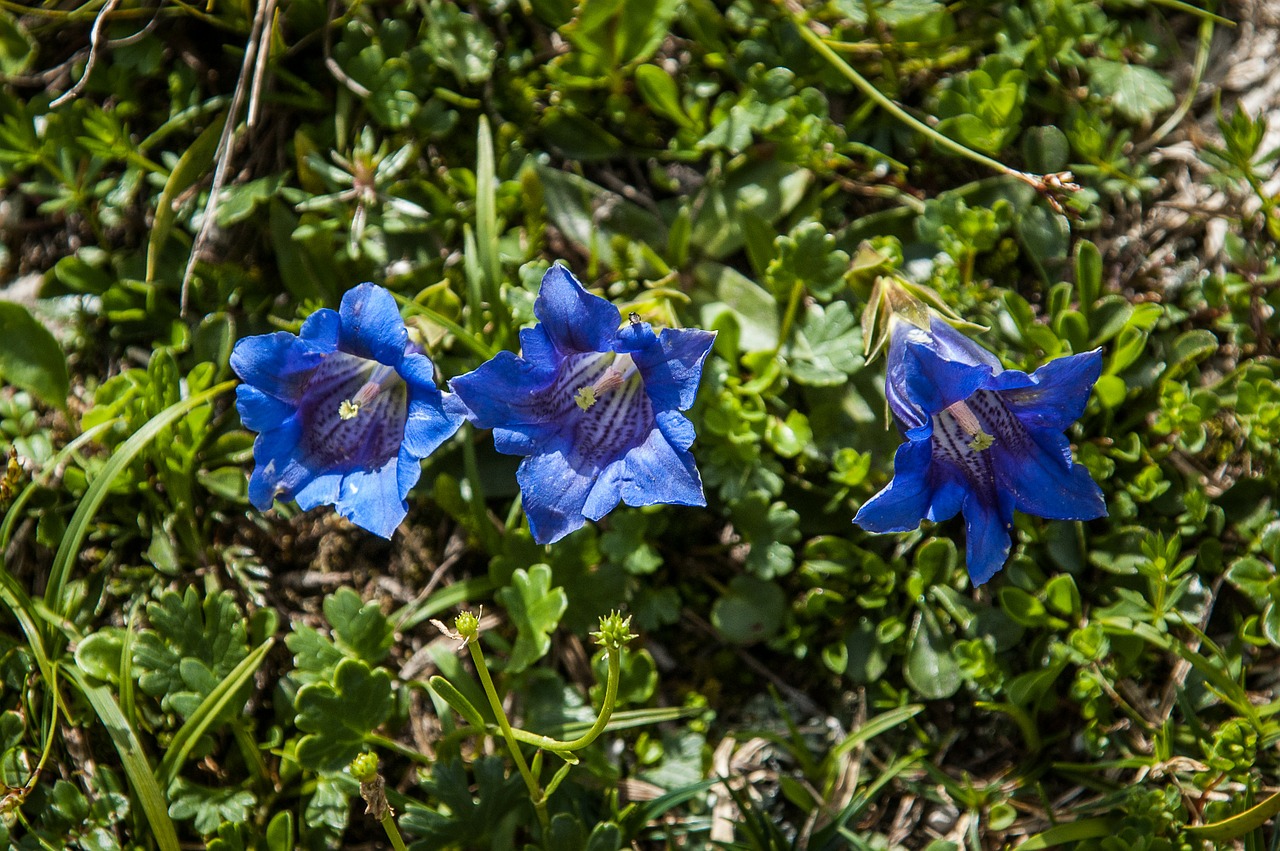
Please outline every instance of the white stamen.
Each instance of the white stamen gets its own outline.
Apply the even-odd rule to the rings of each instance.
[[[946,408],[945,413],[949,413],[960,427],[971,436],[970,447],[976,451],[982,451],[994,444],[994,438],[985,432],[977,416],[964,401],[957,401]]]
[[[390,367],[379,363],[368,379],[351,399],[342,401],[339,406],[339,416],[343,421],[353,419],[358,415],[361,408],[373,401],[386,385],[388,379],[395,375],[394,370]]]
[[[633,358],[629,353],[619,354],[598,379],[590,385],[584,385],[577,390],[574,399],[577,405],[584,411],[589,410],[602,395],[622,385],[636,370]]]

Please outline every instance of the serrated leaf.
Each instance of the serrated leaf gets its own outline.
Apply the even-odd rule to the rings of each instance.
[[[26,390],[52,406],[65,409],[70,389],[66,358],[54,337],[24,306],[12,302],[0,301],[0,380]]]
[[[842,383],[862,365],[862,346],[860,329],[847,303],[838,300],[825,308],[816,304],[810,306],[803,324],[796,332],[788,351],[787,370],[797,382],[812,386],[834,386]]]
[[[489,847],[492,834],[513,809],[528,802],[528,794],[518,774],[506,775],[502,759],[495,757],[482,757],[473,763],[476,792],[474,796],[463,763],[457,759],[440,761],[433,765],[431,777],[423,783],[426,792],[441,803],[439,811],[414,802],[408,803],[400,820],[400,828],[422,839],[412,846],[416,850],[458,846],[467,847]]]
[[[753,492],[739,501],[733,512],[734,528],[750,547],[743,564],[750,573],[762,579],[770,579],[790,572],[794,564],[794,553],[789,545],[799,540],[799,514],[781,502],[769,502],[764,494]]]
[[[300,689],[296,697],[297,727],[308,734],[299,742],[297,752],[299,763],[315,771],[337,771],[344,767],[360,752],[366,736],[384,722],[390,713],[392,705],[391,676],[382,668],[373,669],[361,660],[345,659],[336,668],[331,682],[315,682]]]
[[[144,692],[160,699],[162,709],[176,711],[186,717],[248,654],[247,632],[243,615],[229,592],[216,592],[201,600],[196,588],[188,587],[182,597],[171,590],[146,607],[151,628],[140,632],[135,644],[133,659],[139,685]]]
[[[325,599],[323,607],[326,618],[332,629],[339,648],[348,651],[350,655],[375,665],[384,660],[394,641],[394,629],[382,613],[377,603],[372,601],[365,603],[354,589],[343,587]]]
[[[172,818],[181,820],[192,819],[197,832],[205,836],[212,834],[224,823],[240,824],[245,822],[249,812],[257,802],[252,792],[243,789],[220,787],[209,787],[194,783],[184,778],[179,778],[171,789],[169,813]]]
[[[544,656],[550,647],[550,633],[555,630],[567,606],[568,600],[563,588],[551,587],[552,571],[546,564],[536,564],[527,571],[519,568],[513,573],[511,585],[498,591],[494,596],[506,609],[517,629],[517,639],[508,662],[508,671],[521,672]]]
[[[1168,78],[1150,68],[1133,64],[1100,58],[1094,58],[1085,63],[1089,73],[1089,86],[1095,93],[1108,100],[1120,115],[1134,122],[1149,122],[1159,113],[1173,106],[1175,98]]]

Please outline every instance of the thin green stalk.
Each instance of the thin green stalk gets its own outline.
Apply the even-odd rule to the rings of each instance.
[[[611,717],[615,706],[620,679],[621,663],[621,651],[612,649],[607,650],[608,668],[605,694],[600,712],[591,728],[580,737],[566,742],[516,729],[512,731],[517,740],[551,751],[575,751],[588,746],[604,731]]]
[[[515,763],[528,789],[540,822],[545,832],[549,827],[549,821],[541,788],[532,773],[520,749],[519,743],[504,710],[484,660],[479,640],[473,640],[467,644],[487,698]]]
[[[397,851],[407,851],[407,847],[390,812],[389,812],[379,820],[393,847]]]
[[[893,117],[952,152],[992,169],[1001,174],[1015,178],[1032,186],[1042,193],[1052,188],[1052,184],[1042,177],[1011,168],[999,161],[980,153],[941,133],[913,116],[878,89],[850,65],[819,36],[808,27],[802,17],[802,10],[795,9],[785,0],[778,0],[779,5],[786,11],[801,37],[816,51],[869,98]]]
[[[365,739],[368,744],[375,745],[417,763],[428,766],[432,764],[432,760],[426,755],[382,735],[370,733]]]
[[[805,289],[803,281],[797,280],[793,285],[780,327],[777,345],[774,350],[774,356],[785,346],[791,332],[798,309],[800,301]]]

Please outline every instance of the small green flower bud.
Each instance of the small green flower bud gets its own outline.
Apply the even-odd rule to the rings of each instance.
[[[608,650],[620,649],[625,646],[638,635],[630,633],[630,616],[624,618],[616,611],[607,616],[600,618],[598,631],[591,633],[597,644]]]
[[[455,621],[455,629],[457,633],[464,641],[468,641],[476,637],[479,627],[479,617],[474,613],[467,611],[463,611],[457,617]]]
[[[365,752],[356,757],[350,764],[348,769],[352,776],[362,783],[371,783],[378,775],[379,760],[374,753]]]

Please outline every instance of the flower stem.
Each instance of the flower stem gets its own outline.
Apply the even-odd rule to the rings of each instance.
[[[806,24],[803,11],[786,0],[778,0],[779,5],[786,11],[802,39],[869,98],[893,117],[952,152],[992,169],[1003,175],[1013,177],[1034,187],[1039,191],[1045,191],[1045,181],[1038,176],[1014,169],[959,142],[939,132],[913,116],[877,88],[828,45],[824,39],[812,31]]]
[[[407,847],[400,833],[392,815],[388,812],[380,821],[395,851],[407,851]]]
[[[605,694],[600,712],[591,728],[580,737],[566,742],[520,730],[512,730],[517,740],[554,752],[574,751],[588,746],[605,730],[615,707],[620,678],[621,664],[621,650],[607,649],[608,669]]]
[[[538,782],[531,771],[520,749],[519,743],[504,710],[484,660],[479,640],[474,640],[467,644],[487,698],[515,763],[528,789],[540,823],[545,833],[549,826],[549,821],[545,799]]]

